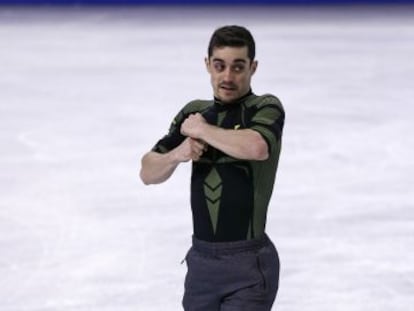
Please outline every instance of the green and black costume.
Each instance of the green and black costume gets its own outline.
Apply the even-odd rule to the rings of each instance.
[[[245,96],[233,103],[224,104],[217,100],[194,100],[187,104],[177,115],[172,123],[168,133],[154,146],[153,151],[165,153],[173,149],[183,142],[187,138],[180,133],[181,123],[191,114],[200,112],[208,123],[226,129],[251,129],[259,132],[268,144],[269,158],[263,161],[251,161],[236,159],[210,146],[200,159],[192,164],[191,191],[191,205],[193,216],[194,235],[197,239],[212,242],[220,242],[255,239],[264,235],[268,205],[272,193],[279,157],[281,145],[281,139],[285,115],[283,107],[278,99],[272,95],[258,96],[250,92]]]

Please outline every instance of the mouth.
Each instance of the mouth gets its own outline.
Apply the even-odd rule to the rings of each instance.
[[[222,89],[226,91],[236,91],[237,89],[235,85],[225,85],[221,84],[223,85],[218,86]]]

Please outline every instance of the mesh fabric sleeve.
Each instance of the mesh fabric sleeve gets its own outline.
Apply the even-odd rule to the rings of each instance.
[[[181,122],[182,123],[184,119],[184,114],[181,110],[175,117],[171,123],[168,133],[157,142],[151,150],[160,153],[166,153],[170,151],[178,146],[184,141],[186,137],[180,133]]]
[[[272,96],[265,96],[255,107],[256,110],[254,114],[247,125],[248,128],[255,130],[261,134],[268,144],[269,152],[272,153],[275,151],[275,148],[281,140],[285,117],[285,113],[283,107],[280,102],[276,97]]]

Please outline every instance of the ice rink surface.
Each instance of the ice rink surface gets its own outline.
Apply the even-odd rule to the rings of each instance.
[[[257,94],[274,93],[282,100],[287,114],[278,174],[268,216],[267,230],[279,250],[282,266],[279,294],[273,311],[409,311],[414,304],[414,104],[414,7],[338,7],[276,8],[187,7],[153,8],[149,7],[30,9],[0,7],[0,311],[151,311],[180,310],[186,266],[180,263],[189,247],[192,227],[189,200],[190,164],[182,165],[166,184],[145,187],[138,178],[139,158],[166,132],[175,113],[190,99],[212,97],[209,78],[203,63],[209,38],[214,28],[226,24],[241,24],[250,28],[256,39],[259,68],[253,80],[253,89]]]

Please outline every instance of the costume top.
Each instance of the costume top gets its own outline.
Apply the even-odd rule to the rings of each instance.
[[[222,103],[218,100],[194,100],[181,109],[174,119],[167,134],[152,148],[154,152],[165,153],[175,148],[187,138],[180,133],[181,124],[189,115],[197,112],[201,113],[208,123],[226,129],[242,130],[247,128],[259,132],[268,144],[269,158],[263,161],[256,161],[236,159],[211,146],[207,150],[198,161],[193,161],[192,165],[191,188],[191,203],[194,235],[197,239],[214,242],[244,240],[261,237],[265,230],[266,219],[269,202],[272,194],[281,147],[281,139],[285,116],[283,107],[277,97],[269,94],[258,96],[249,91],[247,95],[232,103]]]

